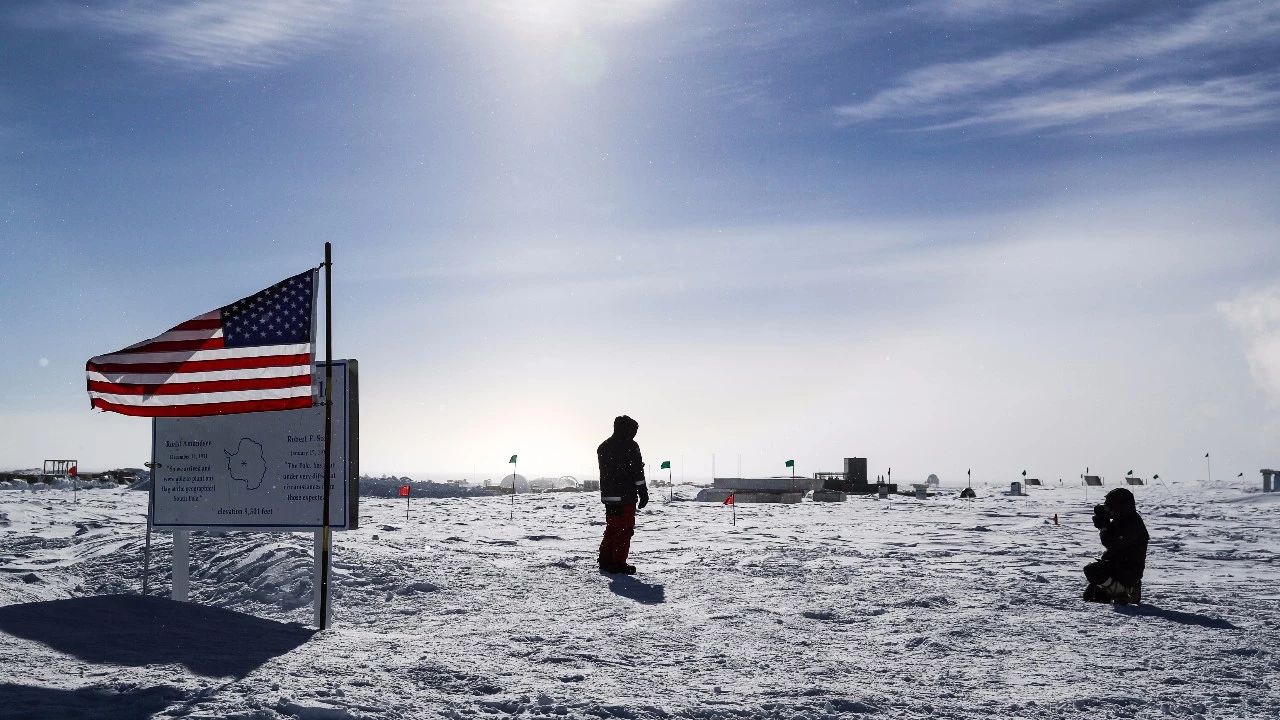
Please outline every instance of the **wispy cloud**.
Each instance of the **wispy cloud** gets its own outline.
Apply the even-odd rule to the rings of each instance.
[[[267,67],[288,63],[363,29],[391,24],[410,27],[442,20],[503,25],[536,34],[559,36],[637,25],[657,18],[680,0],[447,0],[422,4],[380,0],[111,0],[85,6],[58,0],[17,14],[30,24],[61,29],[82,29],[130,39],[139,58],[159,64],[199,70]]]
[[[969,19],[1003,19],[1012,16],[1058,16],[1070,13],[1084,7],[1095,7],[1109,0],[928,0],[914,8],[918,11],[930,12],[949,17],[963,17]]]
[[[1218,309],[1242,336],[1246,346],[1246,356],[1251,373],[1255,381],[1273,403],[1280,405],[1280,284],[1261,291],[1246,291],[1232,301],[1219,303]]]
[[[489,11],[491,15],[530,25],[558,29],[586,30],[594,27],[627,25],[649,21],[680,0],[541,0],[537,2],[530,0],[473,0],[461,5]]]
[[[361,4],[351,0],[274,0],[267,2],[248,0],[205,0],[201,2],[171,2],[163,0],[126,0],[107,4],[87,6],[56,5],[45,7],[28,19],[34,23],[57,27],[85,27],[134,39],[138,56],[150,61],[196,69],[265,67],[284,63],[316,48],[340,33],[353,20],[359,17]]]
[[[1030,131],[1062,127],[1074,127],[1103,122],[1106,132],[1113,134],[1161,130],[1196,131],[1220,130],[1263,123],[1277,119],[1280,106],[1280,77],[1273,75],[1256,75],[1244,77],[1217,78],[1200,82],[1169,82],[1133,90],[1126,81],[1102,82],[1088,87],[1046,90],[994,101],[982,113],[924,127],[925,131],[984,125]]]
[[[1065,128],[1107,133],[1141,130],[1200,131],[1232,128],[1280,120],[1280,73],[1275,70],[1240,69],[1242,53],[1275,53],[1280,47],[1280,5],[1249,0],[1226,0],[1202,7],[1189,16],[1171,23],[1161,15],[1103,29],[1081,38],[1006,51],[975,60],[932,65],[905,73],[896,85],[879,92],[866,101],[836,107],[836,112],[846,123],[890,119],[918,122],[916,128],[936,130],[968,126],[984,126],[1019,131]]]

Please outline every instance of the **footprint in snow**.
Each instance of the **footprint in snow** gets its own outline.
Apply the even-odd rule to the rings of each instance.
[[[426,593],[435,592],[441,590],[440,586],[434,584],[429,582],[422,581],[408,584],[395,591],[400,595],[406,595],[420,593]]]

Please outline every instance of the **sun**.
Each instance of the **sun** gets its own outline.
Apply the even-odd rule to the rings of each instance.
[[[502,3],[502,14],[515,25],[523,30],[536,33],[558,32],[579,32],[590,18],[592,6],[583,0],[516,0]]]

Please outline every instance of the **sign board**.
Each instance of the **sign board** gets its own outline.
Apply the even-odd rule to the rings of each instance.
[[[78,475],[78,461],[73,459],[68,460],[50,459],[43,460],[42,473],[42,477],[70,477]]]
[[[171,529],[224,529],[297,531],[322,528],[324,435],[324,364],[316,363],[316,403],[312,408],[215,416],[153,419],[152,461],[155,465],[149,517],[153,527]],[[359,452],[357,361],[333,361],[333,400],[330,481],[330,523],[333,530],[357,528]]]
[[[1087,486],[1103,486],[1103,481],[1101,477],[1092,475],[1084,475],[1084,484]]]

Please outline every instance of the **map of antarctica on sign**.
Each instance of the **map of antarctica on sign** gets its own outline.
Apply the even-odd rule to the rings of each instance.
[[[152,460],[157,463],[154,497],[154,524],[158,527],[258,527],[305,528],[319,526],[323,506],[324,405],[304,409],[194,418],[156,418]],[[347,519],[348,465],[349,454],[347,401],[344,365],[335,364],[330,522],[335,527],[345,527]]]
[[[227,463],[228,471],[233,479],[244,482],[248,490],[257,490],[261,485],[266,472],[266,462],[263,456],[263,449],[261,444],[250,438],[241,438],[238,448],[234,453],[227,453]]]

